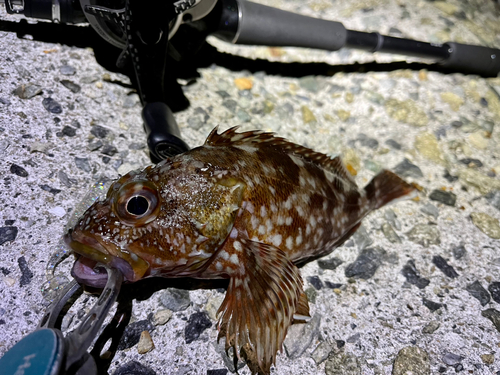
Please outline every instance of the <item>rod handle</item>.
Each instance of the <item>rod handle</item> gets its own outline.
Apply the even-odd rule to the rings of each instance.
[[[500,50],[488,47],[463,44],[452,42],[448,42],[444,45],[448,47],[449,57],[439,63],[445,67],[459,71],[470,73],[474,73],[482,76],[495,77],[500,73]]]
[[[233,43],[240,44],[255,45],[278,46],[288,46],[314,48],[332,51],[338,50],[344,46],[346,41],[347,32],[345,28],[341,23],[314,18],[293,13],[243,0],[238,0],[239,15],[238,30]]]

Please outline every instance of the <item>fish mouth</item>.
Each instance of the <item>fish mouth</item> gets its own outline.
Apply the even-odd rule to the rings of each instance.
[[[135,271],[133,266],[126,260],[116,256],[111,255],[100,242],[95,239],[70,230],[64,236],[64,243],[76,253],[80,255],[75,262],[71,271],[72,276],[81,284],[98,288],[104,288],[106,284],[108,276],[107,272],[104,266],[118,269],[123,275],[125,281],[133,282],[143,277],[150,266],[139,257],[135,262],[140,264],[139,272]]]

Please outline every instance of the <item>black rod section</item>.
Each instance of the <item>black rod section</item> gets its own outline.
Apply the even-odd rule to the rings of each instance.
[[[364,50],[368,52],[381,52],[432,59],[447,68],[460,72],[478,74],[485,76],[497,76],[500,72],[500,50],[488,47],[468,45],[450,42],[442,44],[436,44],[395,37],[385,36],[378,33],[370,33],[348,30],[339,22],[323,20],[297,14],[242,0],[219,0],[223,5],[219,30],[213,34],[226,41],[237,44],[279,46],[302,47],[335,51],[345,47]]]
[[[347,38],[345,47],[359,49],[371,52],[380,52],[398,54],[423,58],[442,59],[448,58],[450,53],[449,49],[446,45],[434,44],[407,39],[385,36],[378,33],[368,33],[350,30],[347,30]]]

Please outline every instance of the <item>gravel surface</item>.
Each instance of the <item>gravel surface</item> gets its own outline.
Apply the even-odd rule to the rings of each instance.
[[[399,70],[402,56],[364,53],[347,49],[332,53],[305,49],[232,46],[211,38],[209,42],[221,51],[246,57],[241,68],[214,65],[199,70],[200,78],[181,82],[191,107],[175,115],[184,138],[190,146],[200,145],[216,124],[223,129],[240,124],[243,130],[264,129],[329,155],[341,155],[361,187],[383,168],[394,170],[420,187],[420,198],[398,203],[369,215],[356,235],[328,257],[301,268],[313,318],[308,324],[292,326],[272,374],[410,374],[453,373],[500,374],[500,145],[500,78],[482,78],[474,75],[446,74],[414,64]],[[58,244],[67,222],[82,211],[78,204],[93,183],[104,176],[113,178],[149,163],[140,114],[141,106],[128,77],[108,71],[97,63],[92,50],[16,37],[14,32],[0,31],[0,169],[2,188],[0,192],[0,356],[37,326],[54,288],[70,280],[71,258],[55,269],[56,278],[47,283],[55,258],[63,254]],[[129,324],[108,367],[111,374],[225,374],[236,367],[217,342],[215,313],[224,295],[224,289],[161,283],[145,297],[133,299]],[[500,12],[497,4],[491,0],[443,1],[366,0],[361,2],[317,0],[260,0],[267,5],[341,22],[348,28],[441,43],[451,40],[500,48]],[[71,308],[63,320],[63,329],[71,331],[96,299],[87,295]],[[377,71],[366,71],[361,64],[377,61]],[[0,20],[18,20],[1,9]],[[299,62],[295,72],[288,63]],[[244,366],[238,373],[250,374]]]

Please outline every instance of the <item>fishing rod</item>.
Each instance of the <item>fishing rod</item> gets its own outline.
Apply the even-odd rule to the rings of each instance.
[[[332,51],[349,48],[367,51],[389,53],[429,59],[452,71],[496,77],[500,71],[500,50],[488,47],[449,42],[438,44],[388,36],[375,32],[370,33],[346,29],[341,22],[319,19],[281,10],[244,0],[180,0],[176,1],[108,0],[0,0],[5,6],[8,13],[65,24],[78,24],[86,22],[107,42],[122,51],[116,65],[121,68],[128,63],[133,65],[133,75],[131,79],[136,85],[143,106],[142,113],[151,159],[155,162],[170,156],[187,151],[189,147],[182,139],[176,120],[168,104],[173,94],[182,95],[172,68],[178,62],[194,57],[210,34],[231,44],[303,47]]]

